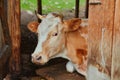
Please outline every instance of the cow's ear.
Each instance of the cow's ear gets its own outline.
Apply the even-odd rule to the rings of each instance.
[[[30,22],[27,26],[30,31],[33,32],[37,33],[37,30],[38,26],[40,23],[36,21],[32,21],[34,22]]]
[[[80,27],[81,21],[82,23],[81,19],[77,18],[72,18],[74,19],[66,20],[64,22],[64,31],[69,32],[70,31],[74,31],[76,30]]]

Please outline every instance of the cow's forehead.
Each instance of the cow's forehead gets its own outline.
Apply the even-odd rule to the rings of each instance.
[[[53,13],[51,13],[47,15],[46,18],[43,19],[38,28],[38,33],[44,33],[49,30],[53,28],[54,27],[56,27],[54,26],[61,22],[61,20],[59,16],[56,17]]]

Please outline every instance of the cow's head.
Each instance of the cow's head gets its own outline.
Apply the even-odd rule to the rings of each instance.
[[[76,30],[79,26],[81,22],[81,20],[79,19],[75,19],[63,21],[62,17],[60,15],[53,13],[51,13],[46,16],[44,16],[44,17],[38,14],[37,14],[40,19],[42,20],[40,24],[39,23],[39,26],[37,22],[30,23],[28,26],[31,31],[38,33],[38,43],[36,48],[32,55],[32,62],[39,64],[43,64],[47,62],[49,61],[47,60],[49,60],[63,51],[63,50],[65,46],[65,35],[67,32]]]

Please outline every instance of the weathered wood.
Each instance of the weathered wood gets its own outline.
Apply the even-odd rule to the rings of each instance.
[[[3,79],[6,75],[8,72],[8,68],[9,64],[8,66],[8,60],[10,56],[11,50],[11,41],[9,33],[8,25],[7,20],[7,15],[6,17],[7,13],[6,9],[7,11],[7,6],[6,2],[8,1],[5,0],[0,0],[0,11],[1,9],[0,14],[0,80],[4,80]]]
[[[75,17],[78,18],[79,16],[79,0],[76,0],[75,5]]]
[[[114,19],[114,12],[115,0],[99,0],[101,3],[102,4],[90,4],[89,7],[89,36],[88,34],[89,38],[88,40],[89,42],[89,49],[88,53],[91,55],[89,55],[88,66],[88,73],[87,80],[110,80],[111,74],[111,70],[112,54],[112,46],[113,36],[112,38],[113,34],[113,29],[114,23],[113,25]],[[89,0],[92,1],[99,1],[97,0]],[[93,3],[95,3],[93,2],[91,2]]]
[[[6,45],[5,45],[1,48],[0,53],[0,80],[4,80],[3,79],[9,72],[9,68],[8,65],[9,67],[8,62],[10,55],[10,49],[11,51],[10,46]]]
[[[0,51],[1,49],[4,44],[4,43],[3,40],[4,42],[3,38],[3,34],[2,27],[1,18],[0,21]]]
[[[10,60],[10,72],[14,74],[19,74],[20,72],[20,68],[21,70],[20,65],[20,0],[7,0],[8,2],[8,23],[9,27],[8,25],[9,29],[12,42],[12,54]]]
[[[120,80],[120,0],[116,0],[115,12],[115,16],[114,27],[113,42],[113,48],[112,61],[112,71],[111,76],[112,74],[111,79],[112,80]]]
[[[4,38],[4,42],[6,45],[10,45],[11,43],[10,44],[11,41],[9,33],[8,25],[7,20],[7,15],[6,17],[7,13],[7,0],[0,0],[0,8],[1,12],[0,10],[0,16],[2,28]]]

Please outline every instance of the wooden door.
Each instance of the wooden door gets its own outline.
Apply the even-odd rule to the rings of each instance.
[[[112,63],[111,76],[111,80],[120,80],[120,0],[116,0],[115,5],[115,12],[114,21],[114,25],[113,34],[114,32],[113,37],[113,44],[112,57]]]
[[[88,66],[88,70],[87,75],[88,73],[87,80],[120,80],[120,46],[120,0],[90,0],[89,3],[89,41],[89,55]]]

